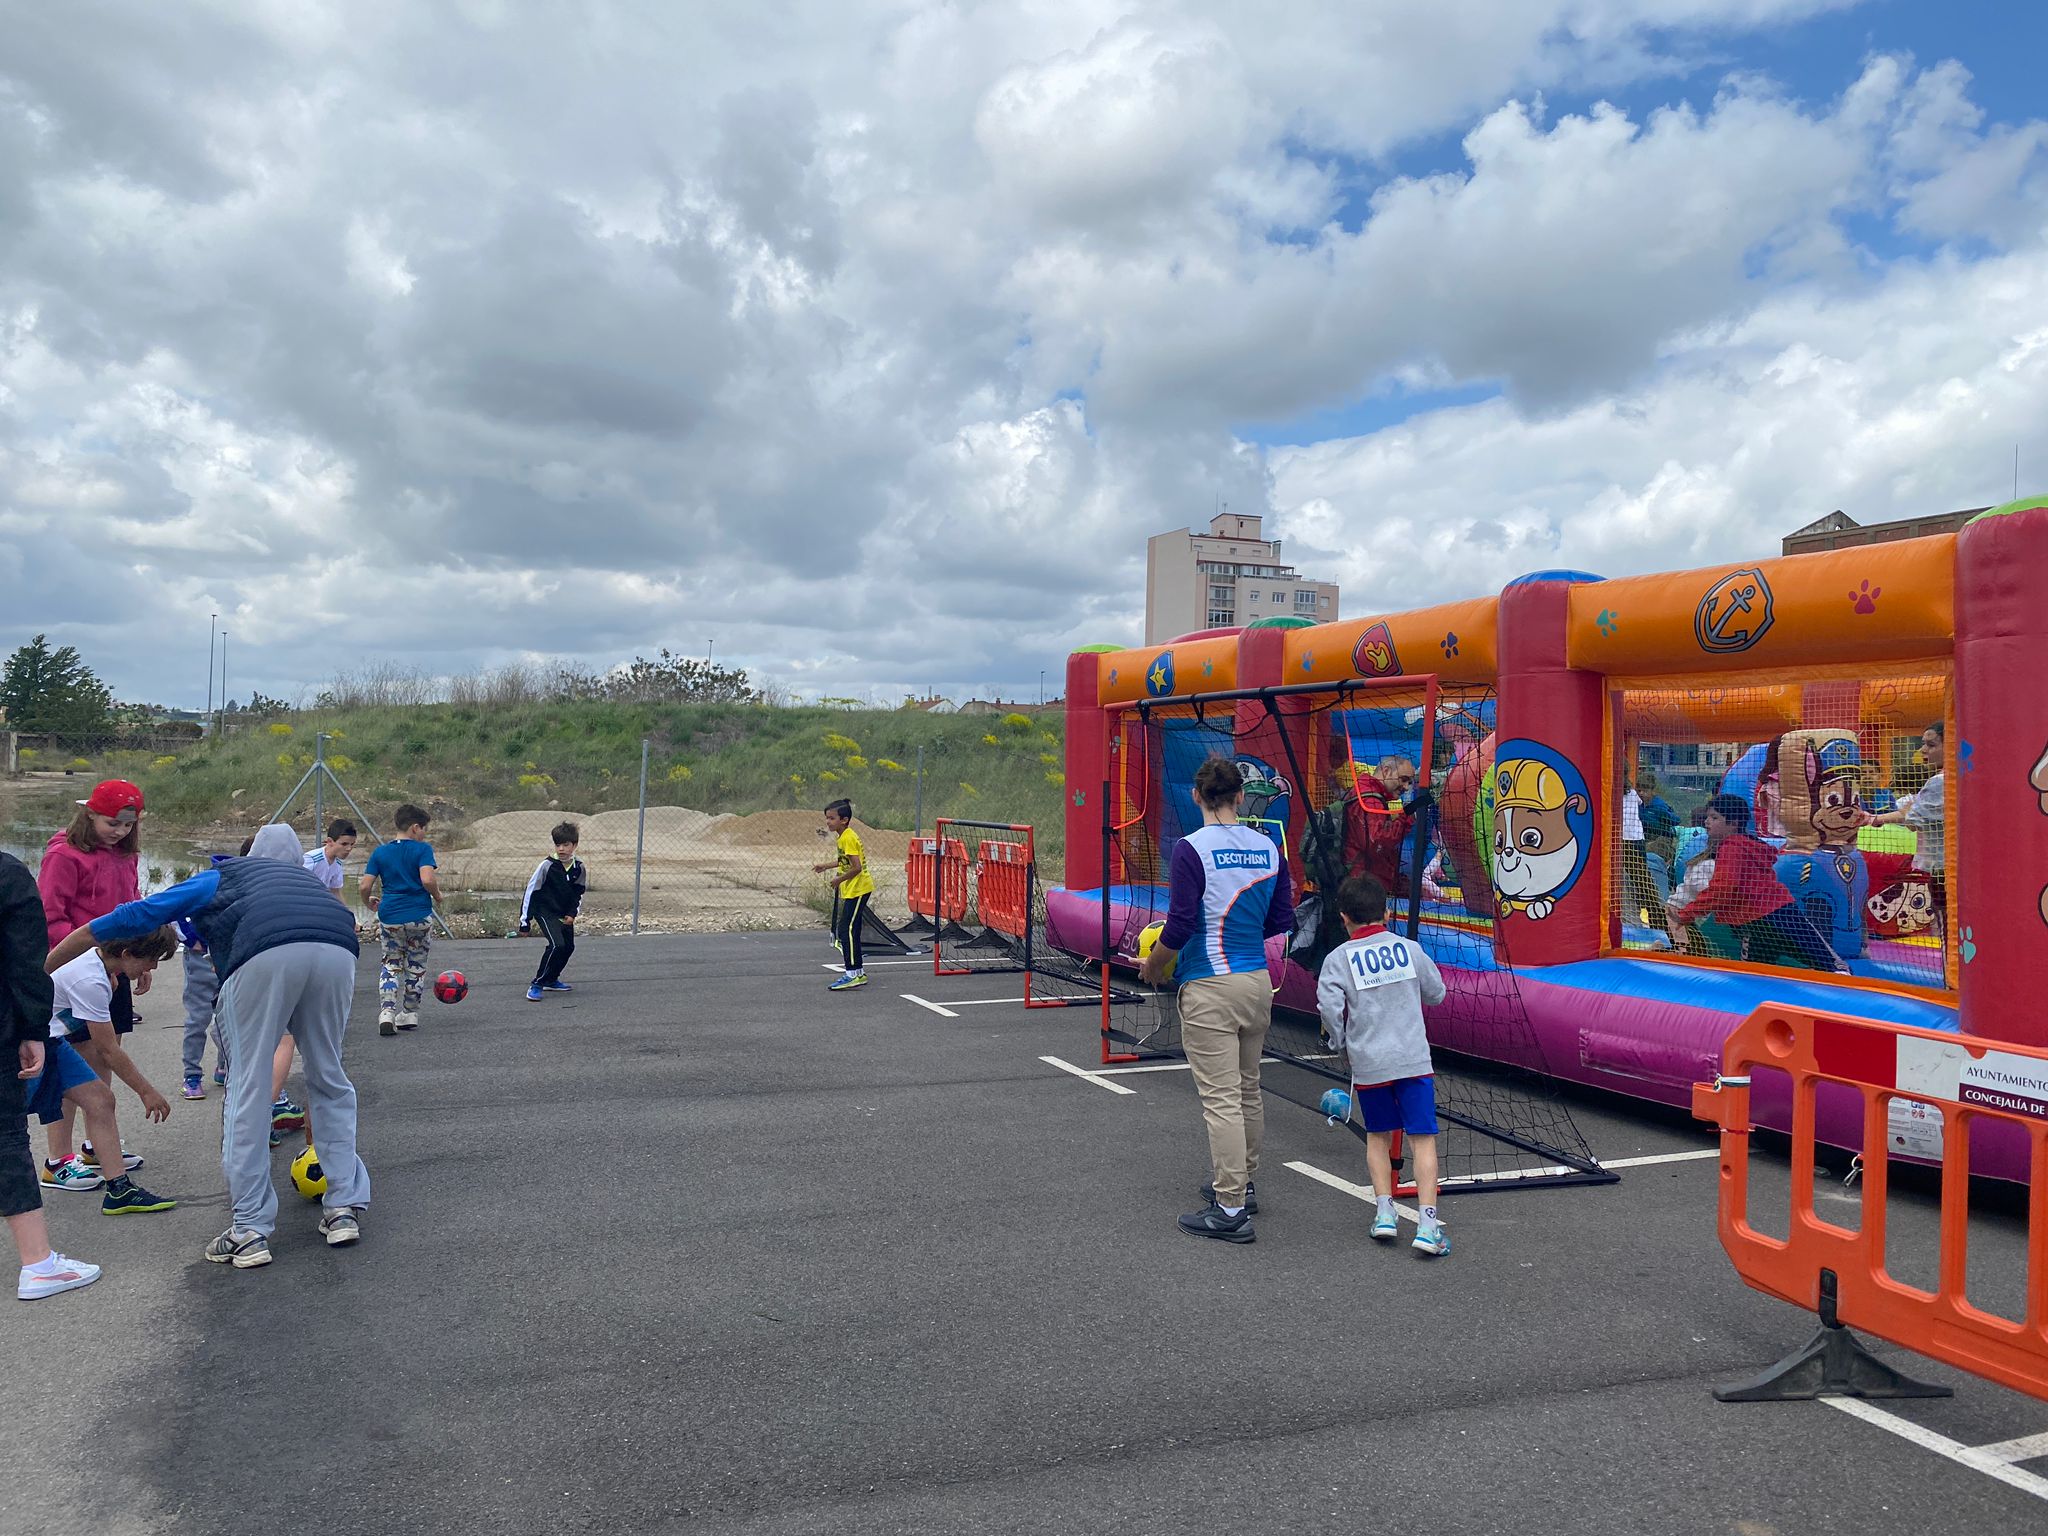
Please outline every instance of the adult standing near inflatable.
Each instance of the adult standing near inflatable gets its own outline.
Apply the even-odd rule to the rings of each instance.
[[[221,977],[219,1004],[233,1064],[269,1063],[288,1028],[299,1044],[327,1188],[319,1230],[329,1246],[349,1245],[360,1239],[360,1214],[370,1200],[370,1177],[356,1153],[357,1096],[340,1059],[359,951],[353,917],[301,863],[301,847],[291,827],[273,822],[256,832],[248,856],[234,858],[146,899],[124,905],[72,932],[45,962],[52,971],[93,944],[135,936],[188,917],[197,929]],[[278,1201],[270,1170],[271,1081],[263,1070],[238,1064],[232,1073],[223,1124],[223,1165],[233,1209],[232,1225],[203,1250],[207,1260],[246,1269],[271,1262],[267,1238],[275,1226]]]
[[[1179,1227],[1189,1235],[1239,1243],[1253,1242],[1254,1184],[1264,1124],[1259,1062],[1271,1021],[1273,987],[1268,973],[1265,940],[1292,927],[1293,907],[1289,869],[1275,841],[1237,819],[1245,783],[1231,760],[1213,756],[1194,774],[1193,795],[1204,825],[1178,842],[1170,859],[1170,910],[1157,943],[1140,967],[1143,978],[1157,986],[1172,969],[1178,992],[1182,1043],[1203,1106],[1212,1172],[1204,1210],[1179,1217]]]
[[[49,838],[36,880],[46,916],[48,946],[53,949],[81,925],[139,898],[139,826],[144,807],[143,791],[130,781],[111,779],[99,782],[87,798],[76,802],[78,808],[68,829]],[[134,984],[124,975],[117,980],[109,1005],[109,1019],[117,1035],[131,1033],[135,1022],[133,996],[148,991],[149,977]],[[67,1103],[64,1122],[68,1133],[74,1112]],[[62,1169],[50,1169],[44,1176],[45,1182]]]
[[[1947,902],[1946,868],[1945,721],[1935,721],[1924,728],[1918,750],[1922,764],[1931,771],[1921,790],[1909,798],[1905,808],[1873,815],[1872,824],[1904,824],[1916,834],[1913,868],[1926,876],[1932,896],[1935,930],[1945,937]]]

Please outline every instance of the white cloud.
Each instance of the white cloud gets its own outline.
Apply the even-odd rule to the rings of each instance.
[[[1231,506],[1278,508],[1288,537],[1338,556],[1362,592],[1453,595],[1570,551],[1615,567],[1776,536],[1781,508],[1945,505],[1964,470],[2038,416],[2043,125],[1985,120],[1960,67],[1843,59],[1833,101],[1731,76],[1704,110],[1553,109],[1550,97],[1677,79],[1741,33],[1836,8],[1836,0],[1303,0],[1284,14],[1157,0],[1034,0],[1011,6],[821,0],[750,11],[590,4],[571,48],[551,14],[519,6],[217,4],[143,11],[86,4],[29,11],[0,69],[0,551],[17,618],[103,657],[123,694],[191,695],[173,637],[227,612],[265,691],[288,694],[380,644],[437,671],[549,651],[603,661],[668,645],[825,682],[825,692],[1029,678],[1071,643],[1136,636],[1145,534]],[[1437,388],[1499,382],[1506,399],[1267,459],[1232,428],[1348,404],[1375,387]],[[1850,214],[1956,249],[1890,269],[1848,235]],[[1389,156],[1453,133],[1463,144],[1441,175],[1388,177]],[[1351,225],[1336,222],[1360,176],[1386,178]],[[146,570],[107,582],[106,550]]]

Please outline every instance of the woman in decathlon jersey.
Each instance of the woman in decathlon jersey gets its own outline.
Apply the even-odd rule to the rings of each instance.
[[[1244,780],[1234,762],[1211,757],[1196,771],[1193,793],[1205,824],[1175,846],[1170,865],[1170,910],[1160,938],[1140,969],[1144,979],[1158,985],[1172,965],[1178,996],[1183,1046],[1202,1101],[1210,1147],[1213,1180],[1204,1187],[1205,1209],[1179,1218],[1180,1228],[1191,1235],[1247,1244],[1255,1239],[1250,1217],[1257,1210],[1253,1184],[1264,1126],[1259,1064],[1271,1020],[1272,994],[1265,949],[1266,938],[1291,928],[1293,908],[1289,871],[1277,845],[1262,832],[1238,822]]]

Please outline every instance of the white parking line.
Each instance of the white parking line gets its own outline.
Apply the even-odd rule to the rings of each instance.
[[[2011,1441],[1988,1447],[1969,1447],[1860,1399],[1829,1396],[1818,1399],[1829,1406],[1871,1424],[2026,1493],[2048,1501],[2048,1479],[2016,1467],[2002,1453]]]
[[[864,965],[868,968],[887,966],[898,966],[911,965],[922,966],[929,970],[933,964],[929,957],[917,958],[916,957],[882,960],[865,960]],[[830,971],[844,971],[843,963],[821,963],[821,968]]]
[[[1306,1162],[1289,1161],[1285,1167],[1367,1203],[1376,1204],[1377,1198],[1371,1186],[1352,1183]],[[1419,1209],[1397,1202],[1394,1209],[1412,1222],[1420,1223]]]
[[[902,998],[943,1017],[954,1018],[960,1017],[953,1009],[925,999],[915,994],[903,993]]]
[[[2048,1457],[2048,1431],[1976,1448],[1977,1454],[2010,1463]]]
[[[1043,1055],[1040,1060],[1084,1080],[1119,1095],[1135,1096],[1135,1091],[1098,1074],[1056,1056]]]
[[[1184,1061],[1115,1067],[1106,1067],[1099,1069],[1101,1075],[1113,1075],[1183,1071],[1191,1070],[1189,1064]],[[1262,1064],[1276,1064],[1276,1058],[1262,1058]]]

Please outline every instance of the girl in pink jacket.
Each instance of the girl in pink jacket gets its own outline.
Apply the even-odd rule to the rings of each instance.
[[[80,806],[69,829],[50,838],[37,878],[47,919],[48,941],[52,948],[76,928],[110,912],[123,903],[140,899],[138,872],[139,820],[144,804],[141,789],[125,780],[109,780],[100,782]]]

